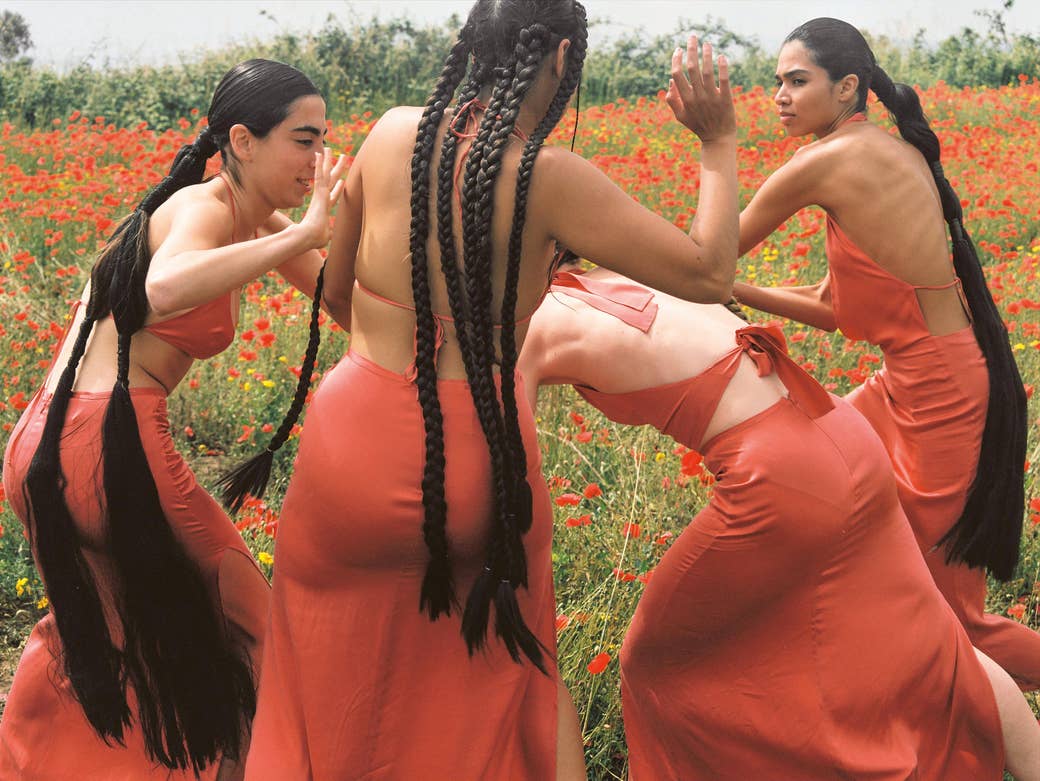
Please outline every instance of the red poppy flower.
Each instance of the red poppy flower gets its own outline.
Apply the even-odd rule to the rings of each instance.
[[[606,653],[600,653],[586,666],[590,674],[595,675],[601,674],[607,667],[611,659],[610,655]]]

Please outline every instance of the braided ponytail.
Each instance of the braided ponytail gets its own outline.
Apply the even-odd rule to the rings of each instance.
[[[149,217],[177,190],[202,180],[207,160],[218,150],[217,136],[239,121],[260,137],[285,118],[293,99],[317,92],[305,76],[289,66],[265,60],[251,60],[234,67],[219,84],[209,111],[210,127],[176,154],[169,173],[113,232],[92,269],[90,298],[77,338],[53,396],[40,441],[27,472],[25,488],[34,553],[47,588],[61,642],[61,664],[87,719],[103,741],[124,742],[124,729],[137,720],[148,756],[168,768],[196,773],[221,757],[241,758],[245,729],[255,709],[255,686],[246,653],[231,640],[202,574],[178,541],[165,516],[143,445],[129,382],[132,335],[143,326],[149,310],[145,282],[151,258],[148,241]],[[102,424],[103,498],[108,550],[114,569],[113,600],[119,627],[108,627],[97,583],[85,561],[75,523],[64,496],[66,481],[60,466],[60,440],[77,370],[94,323],[111,314],[117,333],[117,376]],[[117,648],[112,633],[121,629],[124,647]],[[130,712],[128,686],[133,690],[137,712]]]
[[[960,200],[943,172],[940,143],[924,116],[918,96],[911,86],[894,83],[880,66],[875,66],[870,86],[894,118],[901,135],[921,152],[930,168],[939,191],[944,219],[949,227],[955,271],[962,284],[972,318],[973,331],[987,365],[989,380],[989,400],[976,474],[961,516],[940,541],[947,546],[946,560],[986,568],[1001,581],[1011,578],[1018,561],[1024,503],[1024,465],[1026,457],[1027,403],[1024,387],[1010,345],[1006,327],[990,292],[972,240],[964,226]]]
[[[221,477],[217,482],[217,487],[222,489],[222,502],[232,513],[238,512],[248,496],[261,497],[266,489],[272,468],[274,455],[288,439],[300,415],[310,389],[320,341],[320,306],[324,284],[325,263],[323,263],[316,280],[309,324],[309,339],[293,399],[283,420],[271,440],[263,451]]]
[[[421,605],[434,619],[454,602],[445,534],[443,439],[439,407],[428,402],[436,397],[436,370],[431,349],[425,352],[426,341],[432,342],[434,329],[426,266],[426,240],[429,229],[429,167],[435,135],[448,100],[466,73],[458,52],[473,53],[473,63],[442,142],[437,179],[437,238],[449,301],[474,406],[488,445],[492,484],[491,532],[484,567],[467,598],[461,629],[471,654],[485,645],[492,602],[495,606],[495,630],[515,662],[524,654],[544,672],[543,648],[525,623],[516,598],[516,588],[528,584],[522,535],[531,526],[531,499],[515,394],[515,318],[520,250],[516,215],[525,215],[527,184],[522,186],[523,202],[514,213],[513,267],[508,269],[503,299],[501,400],[492,366],[496,363],[493,317],[491,221],[494,210],[494,188],[522,103],[545,57],[563,37],[571,37],[573,49],[567,76],[536,134],[538,141],[528,149],[527,182],[537,149],[557,123],[580,76],[586,33],[584,10],[576,1],[539,4],[479,0],[429,102],[419,127],[413,162],[411,246],[417,326],[417,381],[427,434],[427,457],[423,488],[425,512],[424,537],[432,556],[423,585]],[[452,203],[458,139],[453,130],[463,108],[487,86],[492,90],[467,157],[462,184],[462,270],[457,260]],[[429,594],[452,594],[440,602],[444,610],[432,610]]]
[[[416,382],[425,431],[425,462],[422,483],[422,498],[424,510],[423,535],[430,557],[420,592],[420,608],[433,620],[448,613],[457,602],[449,557],[449,548],[446,534],[447,506],[444,490],[445,471],[443,417],[438,394],[435,360],[436,344],[436,324],[432,309],[427,250],[430,216],[430,167],[437,130],[454,93],[464,77],[471,50],[470,36],[473,29],[468,24],[462,30],[448,57],[440,78],[425,108],[419,124],[411,165],[412,181],[410,240],[413,297],[416,313]]]

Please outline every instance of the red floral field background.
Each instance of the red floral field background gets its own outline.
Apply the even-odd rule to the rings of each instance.
[[[618,691],[617,651],[634,606],[662,553],[706,500],[713,484],[698,455],[647,429],[624,429],[606,421],[567,388],[542,393],[538,419],[546,474],[556,505],[555,562],[560,663],[584,723],[590,772],[594,778],[623,778],[625,755]],[[42,380],[53,349],[64,328],[70,301],[79,296],[98,244],[166,170],[177,148],[191,138],[202,120],[192,115],[168,132],[113,127],[103,118],[74,114],[30,133],[5,125],[0,134],[0,423],[5,438]],[[1003,313],[1029,394],[1040,379],[1040,81],[1023,78],[1006,88],[954,90],[940,84],[921,93],[925,109],[942,142],[945,168],[965,207],[965,221],[984,260],[990,285]],[[229,463],[254,450],[280,420],[295,385],[306,341],[307,300],[273,273],[244,290],[237,342],[220,357],[196,365],[171,399],[170,412],[176,442],[206,486]],[[575,148],[643,204],[685,227],[696,206],[699,147],[657,99],[583,109]],[[0,492],[0,693],[30,626],[48,607],[20,526]],[[806,209],[740,262],[740,277],[761,285],[811,283],[823,275],[823,212]],[[1034,495],[1040,459],[1035,408],[1031,410],[1022,562],[1012,582],[991,585],[991,610],[1040,627],[1040,499]],[[739,167],[744,199],[803,142],[784,136],[769,96],[757,89],[738,95]],[[857,385],[880,363],[876,350],[844,338],[785,323],[793,354],[829,389],[844,394]],[[251,503],[235,521],[269,574],[274,560],[279,508],[296,438],[280,461],[267,501]],[[356,150],[375,118],[365,115],[330,126],[329,145],[348,154]],[[330,321],[324,323],[318,373],[329,368],[345,350],[348,337]],[[570,143],[573,113],[558,128],[554,143]],[[883,108],[874,106],[872,117],[886,124]],[[849,594],[849,611],[856,611],[855,595]]]

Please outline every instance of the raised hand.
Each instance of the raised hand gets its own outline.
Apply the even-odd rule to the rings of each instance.
[[[697,36],[690,35],[685,53],[681,48],[676,48],[671,60],[671,78],[665,99],[678,121],[691,130],[704,142],[712,141],[736,133],[735,111],[729,83],[727,59],[723,56],[718,57],[719,74],[717,87],[715,77],[712,48],[709,43],[704,43],[700,51]]]
[[[299,226],[307,231],[312,238],[311,247],[322,248],[329,242],[332,232],[329,219],[343,188],[343,174],[346,169],[348,158],[342,155],[335,163],[331,148],[325,147],[322,152],[316,152],[313,183],[310,203],[304,216],[299,222]]]

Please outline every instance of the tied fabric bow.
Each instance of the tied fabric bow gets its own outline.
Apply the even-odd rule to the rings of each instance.
[[[790,399],[812,418],[820,417],[834,408],[833,400],[825,389],[789,356],[783,331],[778,325],[763,326],[753,325],[739,329],[735,334],[736,344],[754,361],[759,377],[775,372],[790,394]]]

